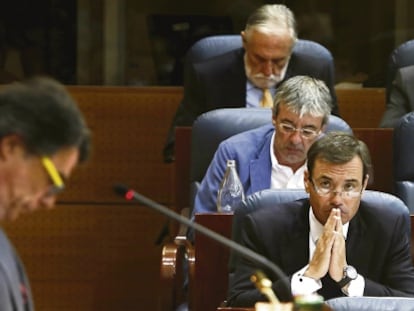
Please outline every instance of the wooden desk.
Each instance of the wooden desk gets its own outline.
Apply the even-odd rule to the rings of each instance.
[[[202,245],[202,247],[195,247],[195,254],[196,262],[194,276],[193,306],[195,311],[213,311],[224,302],[227,296],[228,282],[228,265],[230,252],[226,247],[219,244],[215,241],[201,234],[195,233],[195,245]],[[198,214],[194,217],[196,222],[228,238],[231,238],[232,222],[233,214],[226,214],[212,213],[210,214]]]

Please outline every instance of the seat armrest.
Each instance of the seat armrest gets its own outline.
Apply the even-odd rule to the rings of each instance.
[[[191,284],[193,284],[195,259],[194,247],[190,241],[186,236],[187,227],[182,224],[179,228],[178,233],[173,242],[168,242],[163,246],[161,255],[160,276],[160,310],[174,310],[182,303],[188,300],[188,294],[191,289]],[[190,209],[183,209],[182,215],[187,217]],[[191,305],[191,301],[189,301],[189,306]]]

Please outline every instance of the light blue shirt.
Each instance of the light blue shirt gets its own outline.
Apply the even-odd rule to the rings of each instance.
[[[247,79],[246,86],[246,107],[258,107],[263,95],[263,90],[255,86],[248,80]],[[277,90],[275,88],[271,88],[269,89],[272,95],[273,98]]]

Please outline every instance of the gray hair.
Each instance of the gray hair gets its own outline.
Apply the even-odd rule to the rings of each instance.
[[[323,117],[322,125],[324,125],[328,122],[331,111],[331,106],[332,98],[329,90],[325,83],[321,80],[307,76],[302,76],[298,75],[288,79],[281,84],[278,88],[274,100],[273,111],[273,115],[277,117],[279,110],[279,105],[285,105],[287,109],[301,116],[308,114],[313,117]]]
[[[246,24],[245,28],[245,32],[248,37],[250,33],[253,29],[261,33],[272,34],[279,34],[286,31],[289,33],[292,39],[292,43],[296,42],[297,38],[296,25],[294,15],[291,10],[284,5],[280,4],[267,4],[269,5],[264,5],[255,10],[249,17]]]

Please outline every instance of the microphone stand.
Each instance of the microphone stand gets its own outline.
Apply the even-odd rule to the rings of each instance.
[[[290,287],[282,270],[276,265],[265,257],[223,236],[203,226],[198,224],[158,203],[138,193],[137,192],[122,185],[115,185],[114,190],[116,193],[122,196],[128,201],[135,200],[146,206],[150,207],[167,216],[175,220],[216,241],[224,245],[239,255],[271,270],[275,275],[279,277],[290,292]]]

